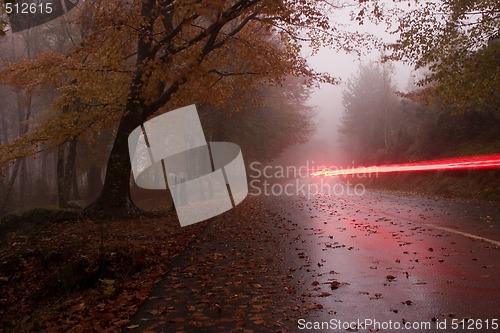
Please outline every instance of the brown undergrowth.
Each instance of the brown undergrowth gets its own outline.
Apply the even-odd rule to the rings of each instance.
[[[146,219],[103,221],[71,220],[49,223],[40,223],[40,227],[11,232],[0,245],[0,331],[14,332],[37,331],[60,332],[120,331],[165,272],[170,261],[205,229],[207,222],[181,228],[174,212],[164,211],[163,217]]]

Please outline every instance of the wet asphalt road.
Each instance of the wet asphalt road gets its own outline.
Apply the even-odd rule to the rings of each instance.
[[[489,332],[500,331],[500,205],[477,204],[445,199],[427,198],[368,190],[360,195],[338,191],[334,195],[326,186],[327,192],[295,196],[268,196],[281,217],[289,223],[288,231],[293,240],[284,255],[298,289],[306,299],[315,296],[316,311],[309,311],[303,321],[297,322],[296,332],[344,332],[348,331],[371,332],[392,332],[405,331],[402,326],[407,325],[411,332]],[[336,180],[328,180],[332,186]]]
[[[500,308],[500,205],[477,204],[445,199],[428,198],[381,191],[351,192],[341,190],[346,185],[331,177],[317,194],[313,185],[304,191],[303,185],[316,184],[321,179],[305,179],[279,183],[275,188],[278,192],[289,183],[288,191],[296,195],[251,195],[237,207],[213,219],[194,243],[171,262],[167,272],[123,332],[264,332],[499,332]]]

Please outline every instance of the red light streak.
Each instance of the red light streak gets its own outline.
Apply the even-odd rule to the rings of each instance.
[[[384,165],[333,170],[327,169],[311,173],[312,176],[317,176],[321,175],[330,176],[380,173],[407,172],[445,170],[458,170],[477,169],[500,168],[500,154],[490,154],[492,155],[469,156],[465,157],[441,159],[437,160],[425,161],[410,163]]]

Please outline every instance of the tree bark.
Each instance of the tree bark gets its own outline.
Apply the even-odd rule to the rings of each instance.
[[[58,147],[57,154],[57,184],[58,200],[59,208],[68,208],[68,205],[65,194],[65,190],[64,177],[65,179],[64,170],[64,160],[65,150],[64,145],[66,144],[62,144]]]
[[[73,139],[67,143],[68,148],[65,155],[65,144],[60,145],[57,152],[58,152],[57,161],[58,196],[59,208],[69,208],[68,202],[70,199],[71,189],[74,185],[75,179],[75,165],[77,146],[77,140]],[[66,162],[64,161],[66,156]]]
[[[28,121],[31,115],[31,96],[29,95],[24,98],[18,92],[17,97],[18,116],[19,124],[19,134],[20,136],[28,132]],[[20,161],[20,166],[19,189],[19,204],[22,209],[26,203],[27,179],[27,173],[26,158],[22,158]],[[28,51],[29,49],[29,42],[28,44]],[[26,110],[24,111],[25,106]]]
[[[142,119],[136,110],[127,110],[121,118],[110,156],[108,160],[105,181],[102,189],[96,201],[86,208],[83,213],[84,217],[95,219],[100,218],[108,218],[139,217],[145,215],[145,212],[135,206],[130,196],[130,181],[131,169],[128,146],[128,136],[134,129],[142,124]]]
[[[74,200],[80,200],[81,198],[81,196],[79,188],[78,179],[76,171],[76,164],[73,170],[72,185],[73,196]]]
[[[18,93],[16,96],[17,100],[18,113],[19,125],[19,134],[20,136],[28,132],[29,126],[28,121],[31,115],[31,96],[28,96],[26,102],[26,114],[23,113],[23,107],[21,97]],[[25,162],[24,157],[16,160],[13,171],[9,180],[7,187],[6,193],[1,206],[0,207],[0,213],[4,214],[8,202],[10,198],[11,193],[15,183],[16,178],[19,172],[19,170]],[[24,191],[23,186],[23,180],[20,180],[20,188],[22,192]],[[20,193],[21,205],[25,199],[23,199],[24,193]]]
[[[13,171],[11,175],[10,179],[7,185],[7,188],[5,196],[3,199],[3,203],[0,207],[0,215],[2,215],[6,212],[6,208],[10,197],[11,192],[14,186],[15,181],[20,167],[22,158],[18,158],[20,159],[17,159],[14,165]]]
[[[20,171],[19,182],[19,202],[20,208],[25,208],[27,202],[26,197],[27,199],[28,184],[27,186],[28,181],[27,176],[28,178],[27,165],[27,161],[26,157],[25,157],[21,159]]]
[[[71,189],[74,180],[75,172],[75,168],[76,164],[75,164],[77,148],[78,141],[75,138],[68,143],[68,148],[67,152],[66,163],[64,171],[64,197],[66,201],[70,200]]]

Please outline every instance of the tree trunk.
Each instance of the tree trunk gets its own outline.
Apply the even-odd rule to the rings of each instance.
[[[79,189],[78,178],[76,172],[76,164],[73,170],[72,188],[74,201],[75,200],[80,200],[81,198],[80,192]]]
[[[27,187],[28,189],[27,182],[27,174],[28,176],[27,167],[27,161],[26,157],[25,157],[21,159],[20,171],[19,182],[19,202],[20,208],[25,208],[27,201],[26,199],[27,195]]]
[[[14,165],[13,171],[11,175],[10,179],[7,185],[7,189],[3,201],[2,205],[0,207],[0,215],[3,215],[6,211],[7,204],[10,197],[11,192],[14,186],[15,181],[21,164],[21,159],[23,158],[18,158],[20,159],[17,159]]]
[[[138,111],[127,109],[120,121],[119,125],[107,166],[106,175],[102,190],[96,201],[86,208],[83,213],[84,217],[95,219],[98,218],[131,217],[133,218],[145,215],[145,212],[135,206],[130,196],[130,181],[131,169],[128,146],[128,136],[134,129],[142,124],[142,120]]]
[[[124,114],[122,115],[107,166],[105,179],[102,191],[95,202],[86,208],[83,212],[83,217],[94,218],[134,218],[146,215],[144,211],[135,206],[130,195],[130,183],[131,167],[128,146],[128,136],[135,128],[139,126],[160,107],[166,104],[172,95],[178,88],[178,84],[173,84],[155,103],[145,107],[146,103],[143,96],[144,89],[149,75],[143,71],[143,65],[154,58],[152,37],[153,33],[155,0],[143,0],[141,6],[141,16],[146,19],[141,28],[137,42],[136,70],[129,89],[128,99]],[[160,84],[159,90],[163,91],[164,84]]]
[[[65,163],[65,153],[64,144],[60,145],[58,149],[57,164],[58,193],[59,203],[60,208],[69,208],[68,202],[70,199],[70,195],[72,186],[74,186],[75,178],[75,165],[77,145],[77,140],[75,139],[70,141],[67,145],[68,146]]]
[[[59,208],[68,208],[67,198],[65,194],[65,185],[64,164],[64,160],[65,150],[64,145],[66,144],[62,144],[58,147],[57,154],[57,184],[58,200]]]
[[[64,172],[64,186],[63,191],[64,197],[66,201],[70,200],[71,189],[75,174],[75,165],[77,146],[78,143],[76,139],[72,139],[74,140],[69,141],[68,146],[66,161]]]
[[[18,117],[19,125],[19,136],[20,136],[28,132],[28,121],[30,117],[31,113],[31,96],[27,96],[25,100],[18,92],[16,96],[17,98]],[[27,170],[26,169],[26,158],[22,158],[20,161],[20,175],[19,180],[19,204],[21,208],[24,208],[25,203],[26,181]],[[26,106],[26,112],[24,109]]]
[[[52,169],[50,166],[50,159],[51,157],[49,153],[42,154],[41,168],[40,177],[40,184],[38,185],[37,192],[40,193],[44,193],[45,196],[42,202],[47,203],[53,203],[53,191],[54,189],[52,185]],[[50,173],[49,171],[50,168]]]
[[[28,132],[29,126],[28,121],[31,115],[31,96],[28,96],[26,102],[26,113],[23,112],[23,107],[21,97],[18,92],[16,95],[18,111],[19,127],[19,136],[20,136]],[[25,162],[23,157],[16,160],[12,174],[7,185],[6,193],[1,206],[0,207],[0,213],[4,213],[8,202],[10,198],[10,195],[14,186],[16,178],[19,172],[19,170]],[[21,192],[24,192],[23,185],[23,180],[20,180],[20,188]],[[25,200],[23,199],[24,193],[20,193],[21,203]]]

